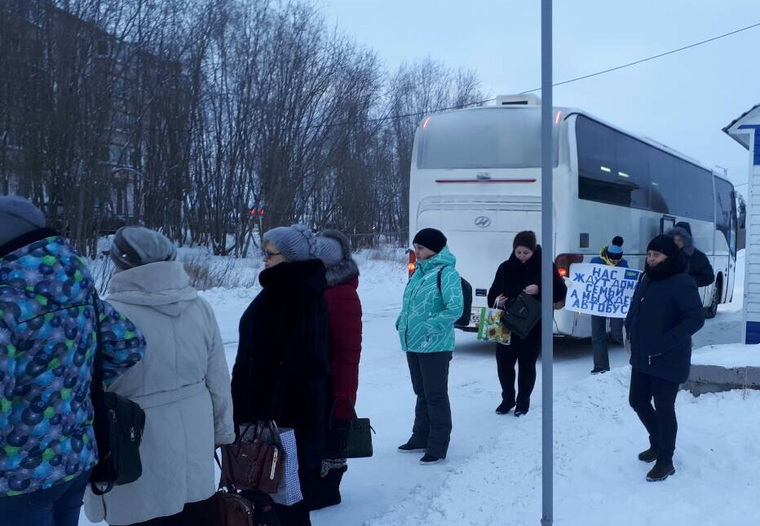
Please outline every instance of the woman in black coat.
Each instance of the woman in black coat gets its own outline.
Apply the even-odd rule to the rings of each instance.
[[[687,272],[688,267],[683,254],[669,235],[659,235],[649,243],[644,274],[636,289],[625,323],[626,330],[631,344],[631,362],[632,368],[629,401],[649,433],[650,447],[638,455],[639,460],[646,462],[658,461],[646,476],[649,481],[662,481],[675,472],[672,460],[676,442],[677,422],[674,407],[679,385],[688,379],[692,347],[691,337],[704,325],[703,309],[697,285]]]
[[[496,409],[496,414],[506,414],[515,407],[514,415],[518,417],[528,412],[530,403],[530,396],[534,388],[536,377],[536,364],[541,348],[541,326],[540,321],[524,339],[513,333],[509,345],[496,344],[497,371],[502,390],[502,401]],[[513,252],[509,259],[500,265],[488,294],[489,306],[503,307],[508,299],[513,298],[524,292],[533,296],[540,302],[541,266],[541,247],[537,245],[535,233],[531,231],[525,231],[517,234],[513,242]],[[567,291],[566,285],[554,267],[553,272],[553,302],[564,301]],[[518,390],[515,394],[515,363],[519,363]]]
[[[234,420],[237,427],[261,420],[275,420],[280,427],[295,429],[301,486],[305,497],[309,496],[314,472],[320,470],[329,409],[329,335],[328,314],[323,292],[327,287],[324,264],[317,257],[316,237],[302,225],[268,230],[263,239],[266,268],[258,276],[263,289],[251,303],[240,320],[238,351],[232,375],[232,389]],[[311,524],[306,499],[292,506],[276,506],[278,516],[283,526],[303,526]]]

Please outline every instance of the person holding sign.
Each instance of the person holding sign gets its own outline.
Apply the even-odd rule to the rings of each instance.
[[[531,394],[536,381],[536,363],[541,347],[541,324],[537,323],[526,338],[522,338],[513,332],[509,345],[496,343],[497,372],[502,389],[502,401],[496,409],[496,414],[507,414],[515,407],[514,415],[518,417],[528,412]],[[541,266],[541,247],[537,245],[535,233],[531,231],[523,231],[516,235],[513,242],[513,252],[508,260],[500,265],[488,293],[488,303],[502,309],[509,298],[516,297],[522,293],[529,294],[540,302]],[[567,292],[564,282],[554,266],[553,271],[553,301],[556,303],[564,300]],[[515,364],[519,364],[518,391],[516,396],[515,389]]]
[[[607,316],[592,315],[592,345],[594,366],[590,374],[598,374],[610,371],[608,348]],[[628,268],[628,263],[623,257],[623,237],[615,236],[609,246],[603,246],[599,256],[593,258],[589,263],[606,265],[621,268]],[[623,318],[610,318],[610,331],[612,340],[622,345],[623,341],[622,333],[623,323]]]
[[[647,481],[661,481],[676,472],[673,463],[677,429],[677,423],[674,405],[680,384],[686,381],[689,374],[692,346],[691,337],[705,324],[702,305],[696,282],[687,272],[688,264],[671,236],[660,234],[649,242],[644,275],[636,288],[633,301],[625,320],[625,327],[631,343],[631,376],[629,402],[649,433],[650,447],[638,455],[639,460],[649,463],[656,461],[655,467],[647,473]]]

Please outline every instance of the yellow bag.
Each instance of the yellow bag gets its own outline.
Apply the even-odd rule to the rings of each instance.
[[[502,344],[509,345],[511,340],[511,332],[502,322],[503,310],[496,308],[482,307],[480,315],[477,339],[485,341],[494,341]]]

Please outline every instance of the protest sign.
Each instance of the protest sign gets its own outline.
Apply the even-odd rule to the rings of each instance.
[[[614,267],[607,265],[584,263],[574,263],[569,270],[569,279],[567,299],[565,308],[574,312],[614,318],[624,318],[627,314],[641,271],[633,269]]]

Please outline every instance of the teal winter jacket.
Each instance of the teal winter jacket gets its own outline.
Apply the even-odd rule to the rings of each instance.
[[[396,322],[403,351],[426,353],[433,352],[454,351],[454,323],[463,313],[463,299],[460,276],[455,269],[456,259],[446,246],[441,252],[430,258],[419,262],[405,289],[402,310]],[[438,273],[441,272],[440,289],[438,283]]]

